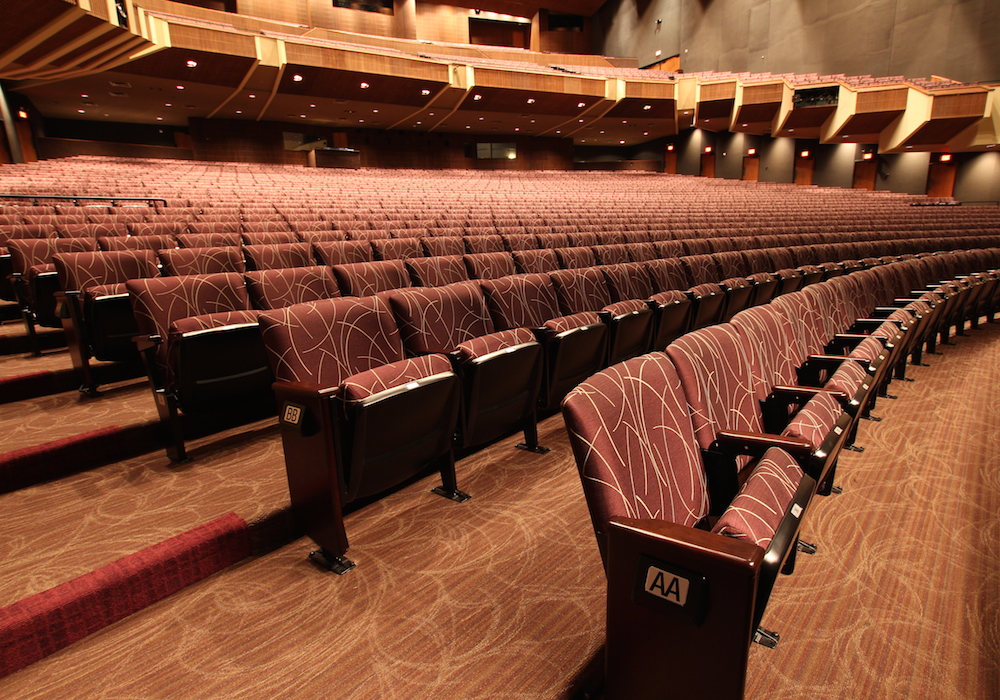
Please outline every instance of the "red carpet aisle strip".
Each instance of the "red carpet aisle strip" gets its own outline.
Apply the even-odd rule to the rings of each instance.
[[[64,584],[0,609],[0,678],[39,660],[106,626],[154,603],[249,556],[250,552],[248,526],[244,520],[231,513],[214,521],[148,548]]]

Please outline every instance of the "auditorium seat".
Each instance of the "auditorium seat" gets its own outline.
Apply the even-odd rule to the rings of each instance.
[[[257,323],[257,312],[251,309],[243,276],[237,272],[130,280],[126,283],[140,334],[136,341],[142,355],[165,438],[167,455],[175,462],[187,461],[183,414],[203,421],[213,417],[255,415],[273,406],[272,376]]]
[[[150,235],[108,236],[98,237],[98,245],[101,250],[158,250],[177,247],[178,241],[172,234],[152,234]]]
[[[405,261],[413,286],[422,287],[436,287],[468,280],[468,273],[462,255],[449,255],[418,258],[412,258]]]
[[[159,275],[154,252],[149,250],[98,252],[56,253],[52,258],[63,292],[56,295],[63,307],[59,314],[66,336],[72,364],[80,379],[80,391],[88,395],[96,395],[98,384],[89,365],[92,358],[101,361],[123,361],[139,359],[133,338],[138,332],[125,284],[129,279],[151,278]]]
[[[467,254],[464,259],[470,278],[475,279],[496,279],[506,276],[516,274],[514,262],[510,252],[495,252],[491,253]]]
[[[180,247],[187,248],[214,247],[229,246],[242,246],[242,240],[240,234],[235,232],[213,232],[209,233],[185,233],[176,235],[176,239]]]
[[[591,247],[565,247],[555,249],[554,251],[562,269],[577,269],[593,267],[599,263]]]
[[[696,330],[675,340],[666,350],[678,372],[693,418],[696,434],[703,453],[713,497],[713,509],[734,497],[747,471],[767,448],[778,446],[794,455],[802,468],[827,493],[832,485],[837,459],[847,437],[852,419],[831,395],[818,392],[793,414],[779,432],[775,426],[766,426],[773,431],[766,434],[760,401],[771,388],[757,385],[746,349],[745,340],[730,323]]]
[[[242,273],[246,270],[242,248],[230,246],[220,246],[203,248],[169,248],[158,251],[158,257],[162,266],[162,274],[166,276],[176,276],[202,274],[235,273]]]
[[[41,238],[37,239],[12,239],[6,243],[11,257],[12,284],[25,326],[31,340],[33,352],[37,354],[39,350],[35,337],[35,325],[57,329],[62,325],[57,313],[55,295],[59,290],[58,274],[52,259],[56,253],[83,252],[97,250],[97,241],[90,238]]]
[[[406,238],[380,239],[371,241],[376,260],[401,260],[424,257],[425,255],[424,249],[419,238],[412,237]]]
[[[608,354],[605,364],[612,364],[648,351],[652,342],[654,315],[644,299],[626,299],[614,301],[604,275],[598,268],[591,267],[583,269],[552,271],[549,276],[556,291],[562,313],[567,316],[587,312],[596,312],[609,329],[608,338]]]
[[[245,277],[248,295],[253,308],[263,310],[278,309],[295,304],[340,296],[339,289],[331,268],[324,266],[299,266],[297,267],[270,269],[246,272]]]
[[[519,273],[545,273],[561,269],[560,261],[555,251],[551,249],[530,249],[528,250],[516,250],[511,253]]]
[[[610,697],[741,697],[745,678],[750,639],[774,636],[758,629],[779,572],[794,558],[799,529],[816,485],[812,479],[802,473],[792,455],[776,446],[763,449],[756,467],[739,488],[731,502],[713,503],[686,399],[677,371],[666,354],[656,351],[607,368],[571,391],[561,407],[608,579],[607,640],[605,648],[606,689]]]
[[[467,253],[471,254],[508,252],[503,240],[499,235],[493,234],[486,234],[484,235],[465,235],[464,240]]]
[[[401,260],[387,260],[339,265],[334,265],[332,268],[342,295],[358,297],[368,296],[391,290],[412,286],[410,276],[405,263]]]
[[[498,330],[493,325],[482,290],[477,282],[469,281],[428,289],[397,291],[388,297],[408,354],[416,356],[437,353],[449,356],[454,370],[462,381],[463,395],[458,444],[467,449],[491,443],[515,430],[523,430],[524,442],[518,446],[531,451],[539,451],[536,424],[536,406],[541,385],[543,362],[542,348],[529,328]]]
[[[349,264],[364,262],[370,262],[374,260],[374,252],[370,241],[364,240],[344,240],[342,241],[321,241],[312,243],[315,257],[324,264],[330,266]]]
[[[293,516],[299,529],[320,545],[312,559],[341,574],[354,566],[345,556],[349,545],[341,509],[350,502],[379,495],[431,467],[441,472],[443,485],[434,491],[459,502],[470,497],[457,489],[452,441],[459,414],[460,384],[447,357],[438,353],[406,359],[401,338],[388,305],[379,297],[325,299],[260,314],[260,326],[277,381],[275,385]]]
[[[292,243],[283,243],[252,245],[247,245],[242,248],[247,270],[265,270],[298,267],[308,267],[316,264],[311,244],[304,242],[296,242]]]
[[[648,273],[648,269],[645,264],[637,262],[617,265],[603,266],[599,268],[605,276],[613,300],[617,302],[632,299],[645,299],[647,304],[653,309],[654,319],[651,345],[652,349],[663,349],[676,338],[690,330],[692,302],[691,298],[684,292],[679,290],[657,291]]]
[[[547,274],[518,274],[497,279],[480,281],[495,328],[505,330],[527,327],[532,330],[545,349],[545,371],[539,403],[541,408],[548,410],[556,409],[564,395],[578,383],[603,367],[607,351],[607,328],[595,310],[564,316],[551,280]]]

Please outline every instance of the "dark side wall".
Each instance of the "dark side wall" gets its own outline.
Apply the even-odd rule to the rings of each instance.
[[[593,22],[595,50],[606,55],[636,57],[641,67],[657,61],[655,50],[661,50],[661,58],[679,54],[683,71],[709,70],[862,74],[922,77],[934,74],[966,81],[1000,80],[1000,53],[997,49],[1000,32],[1000,3],[996,0],[608,0]]]

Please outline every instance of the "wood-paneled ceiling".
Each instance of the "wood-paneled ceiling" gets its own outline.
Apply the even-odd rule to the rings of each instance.
[[[955,85],[939,90],[898,82],[860,88],[847,81],[828,83],[841,94],[841,106],[791,107],[797,83],[784,77],[723,74],[692,76],[618,68],[598,57],[541,54],[508,50],[490,53],[487,47],[461,47],[380,37],[356,36],[357,44],[318,33],[300,37],[262,19],[258,28],[250,18],[200,9],[189,16],[148,12],[128,1],[130,29],[117,19],[89,12],[67,0],[0,0],[7,21],[0,28],[0,74],[9,90],[26,95],[45,118],[159,124],[185,129],[191,117],[288,122],[298,125],[464,133],[485,136],[549,136],[588,145],[637,145],[691,128],[875,144],[888,151],[943,149],[952,141],[967,151],[991,146],[983,122],[997,119],[989,87]],[[532,17],[538,5],[500,0],[476,8]],[[548,10],[592,14],[601,3],[591,0],[582,3],[546,2]],[[110,8],[92,0],[88,6]]]

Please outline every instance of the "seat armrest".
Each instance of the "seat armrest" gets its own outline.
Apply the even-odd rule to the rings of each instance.
[[[716,435],[716,445],[726,452],[761,457],[770,447],[778,447],[786,451],[798,460],[808,458],[812,452],[812,446],[807,440],[785,436],[741,431],[722,431]]]
[[[280,398],[295,399],[293,398],[321,397],[334,396],[338,394],[340,390],[340,386],[327,386],[322,384],[310,382],[295,382],[277,381],[272,384],[272,388]]]
[[[148,335],[144,335],[134,336],[132,339],[140,353],[144,353],[153,349],[158,345],[162,344],[163,340],[162,336],[155,334]]]

